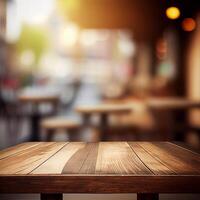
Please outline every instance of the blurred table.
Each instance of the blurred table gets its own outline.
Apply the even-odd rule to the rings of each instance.
[[[137,193],[137,200],[159,200],[159,193],[199,193],[200,179],[200,154],[194,152],[181,146],[172,143],[164,142],[102,142],[96,143],[74,142],[41,142],[39,143],[24,143],[4,150],[0,152],[0,193],[37,193],[41,194],[41,200],[63,200],[63,193],[92,193],[96,194],[100,193],[104,194],[113,193]]]
[[[129,114],[132,110],[131,106],[116,104],[100,104],[98,105],[84,106],[80,106],[76,107],[76,111],[82,115],[84,120],[84,121],[88,121],[89,118],[93,115],[99,115],[100,119],[100,125],[103,126],[108,126],[109,120],[108,121],[109,115],[116,114],[114,115]]]
[[[169,98],[151,98],[146,101],[146,105],[150,108],[155,109],[169,109],[173,110],[193,108],[200,108],[200,100],[194,100],[183,98],[167,97]]]
[[[119,104],[99,104],[99,105],[81,106],[76,107],[76,109],[75,109],[78,113],[82,115],[83,120],[84,124],[88,124],[91,117],[95,115],[99,116],[100,120],[99,127],[100,130],[102,135],[102,139],[105,139],[106,135],[106,129],[108,128],[109,124],[109,116],[112,115],[117,115],[128,114],[132,112],[132,107],[127,105]]]
[[[53,107],[52,112],[52,114],[55,114],[56,112],[59,101],[59,95],[57,94],[49,93],[45,91],[44,92],[38,88],[38,93],[37,90],[27,90],[22,92],[18,95],[18,99],[20,103],[20,104],[24,105],[25,104],[30,104],[32,108],[32,110],[29,117],[30,117],[31,125],[31,136],[30,140],[33,141],[38,141],[40,132],[39,130],[40,128],[40,121],[43,115],[40,111],[39,106],[42,104],[49,104]]]
[[[47,141],[51,141],[56,132],[57,134],[58,132],[58,130],[64,130],[68,135],[70,141],[78,140],[77,139],[77,133],[80,129],[81,128],[81,124],[79,122],[72,120],[69,119],[65,117],[48,117],[50,118],[46,118],[41,122],[41,126],[45,131],[47,135]]]
[[[166,97],[162,98],[151,98],[145,101],[146,105],[150,110],[154,116],[155,120],[160,122],[158,124],[159,128],[158,132],[160,133],[162,132],[166,137],[163,139],[170,139],[169,132],[171,132],[175,131],[175,138],[171,138],[174,140],[175,139],[176,140],[183,141],[185,136],[185,133],[189,128],[190,127],[188,123],[187,116],[187,111],[190,109],[196,108],[200,108],[200,100],[194,100],[185,98],[171,97]],[[167,117],[166,119],[164,118]]]

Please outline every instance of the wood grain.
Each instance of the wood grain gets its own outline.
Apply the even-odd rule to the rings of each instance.
[[[146,151],[139,143],[133,142],[129,142],[129,144],[134,152],[135,152],[140,159],[153,173],[153,174],[158,175],[175,174],[175,172],[171,170],[159,160],[158,160],[153,156]]]
[[[126,142],[101,142],[99,145],[99,151],[97,161],[96,169],[96,173],[103,174],[152,174],[150,170],[142,163],[135,153],[134,153]]]
[[[95,169],[97,156],[98,152],[98,143],[88,143],[83,148],[79,150],[69,159],[64,168],[62,172],[62,174],[78,174],[76,173],[85,174],[90,174],[95,173]]]
[[[198,174],[200,173],[200,163],[199,154],[197,154],[191,151],[183,149],[183,148],[170,144],[172,143],[166,142],[162,142],[164,143],[156,143],[155,145],[163,149],[169,153],[169,154],[174,155],[175,155],[177,160],[181,160],[182,162],[186,163],[190,166],[193,171],[193,173]]]
[[[182,156],[176,147],[176,151],[171,150],[172,146],[170,143],[169,145],[166,149],[165,144],[167,145],[167,143],[154,143],[144,142],[142,143],[139,144],[154,157],[164,164],[166,166],[177,174],[182,175],[187,175],[200,174],[200,165],[196,166],[195,167],[194,162],[198,162],[199,164],[199,156],[195,158],[197,159],[192,163],[190,162],[191,160],[190,156],[192,156],[192,154],[190,154],[186,156],[185,153],[187,152],[182,152],[183,154]]]
[[[26,149],[26,151],[18,153],[4,159],[0,160],[0,174],[27,174],[29,173],[45,161],[49,159],[50,155],[51,156],[61,149],[65,144],[66,143],[57,143],[53,142],[51,143],[41,143],[36,146],[32,147],[33,148]]]
[[[27,143],[13,147],[0,152],[1,157],[0,162],[0,193],[43,193],[45,199],[47,194],[72,193],[141,193],[143,197],[144,194],[184,192],[185,193],[200,192],[200,155],[180,146],[166,142],[105,142],[95,143],[73,142],[68,143],[64,142],[59,143],[53,142],[42,142],[40,143]]]
[[[30,142],[28,143],[23,143],[9,148],[5,149],[0,152],[0,159],[3,159],[10,156],[14,154],[16,154],[20,152],[26,151],[26,150],[35,146],[39,145],[39,143],[34,142]]]
[[[0,176],[0,193],[96,193],[160,193],[199,193],[200,180],[200,176],[157,176],[153,175],[147,176],[140,176],[136,175],[132,176],[124,176],[120,175],[116,176],[101,175],[97,176],[73,175],[75,176],[61,175],[29,175],[25,176],[20,175],[16,176]]]
[[[172,145],[174,145],[180,148],[182,148],[187,151],[189,151],[196,154],[200,155],[200,149],[187,144],[183,142],[174,141],[169,143]]]
[[[69,159],[79,150],[83,149],[85,147],[85,143],[81,142],[73,142],[75,143],[70,143],[68,144],[57,153],[36,169],[31,172],[33,174],[61,174],[61,171],[62,173],[64,167]]]

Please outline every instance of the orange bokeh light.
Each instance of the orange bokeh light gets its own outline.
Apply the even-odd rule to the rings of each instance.
[[[196,27],[196,23],[194,19],[190,18],[185,18],[182,23],[182,27],[184,31],[189,31],[187,32],[193,31]]]
[[[170,7],[168,8],[167,8],[166,12],[166,16],[170,19],[174,20],[180,17],[180,13],[181,15],[179,8],[175,7]]]

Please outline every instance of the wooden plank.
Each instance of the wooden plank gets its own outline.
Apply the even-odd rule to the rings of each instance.
[[[184,150],[192,152],[197,154],[200,155],[200,149],[199,148],[195,148],[186,143],[182,142],[174,141],[176,142],[171,142],[172,145],[175,145],[179,147],[179,148],[183,148]]]
[[[15,154],[25,151],[23,150],[27,150],[27,149],[38,145],[38,143],[34,142],[27,142],[29,143],[24,143],[14,146],[11,147],[3,150],[1,151],[0,152],[0,160],[13,155],[14,154]]]
[[[62,174],[67,174],[88,173],[93,173],[95,172],[96,162],[98,151],[98,144],[96,143],[86,143],[84,147],[85,148],[80,149],[69,159],[64,168],[62,172]]]
[[[143,174],[152,174],[152,173],[141,161],[126,142],[101,142],[99,145],[99,150],[97,160],[96,169],[96,173],[99,174],[136,174],[140,175]]]
[[[175,172],[171,170],[159,160],[158,160],[154,157],[147,152],[149,151],[147,151],[138,144],[140,143],[132,142],[128,142],[128,143],[132,149],[137,155],[142,162],[156,175],[162,175],[169,174],[167,175],[174,174],[175,174]]]
[[[20,153],[10,157],[0,160],[0,174],[27,174],[29,173],[45,161],[51,156],[61,149],[67,143],[60,142],[62,143],[49,142],[51,143],[41,143],[31,149],[27,149],[24,153]]]
[[[160,148],[164,149],[169,153],[172,155],[175,155],[177,159],[183,161],[185,163],[189,164],[193,171],[194,172],[198,172],[196,173],[200,174],[200,154],[195,153],[190,150],[187,150],[183,148],[176,145],[172,144],[168,142],[165,142],[161,143],[154,144]]]
[[[136,176],[114,174],[116,175],[99,175],[95,176],[87,175],[76,175],[72,176],[64,175],[30,175],[0,176],[0,193],[47,193],[51,194],[56,193],[121,193],[199,193],[200,180],[200,176],[182,176],[178,175],[172,176],[139,175],[141,176],[135,175]]]
[[[177,174],[182,175],[189,175],[200,174],[200,167],[199,164],[197,164],[199,167],[198,167],[195,165],[194,164],[188,155],[186,156],[184,155],[186,152],[187,151],[182,151],[183,155],[182,155],[176,150],[172,152],[173,151],[168,148],[171,148],[171,145],[168,145],[167,149],[164,144],[166,143],[156,143],[144,142],[140,142],[139,144],[154,157],[159,160],[166,165],[169,169],[173,171]],[[195,158],[195,162],[197,161]]]
[[[98,153],[99,145],[99,143],[93,143],[90,148],[90,150],[86,159],[85,160],[85,161],[82,166],[79,172],[81,174],[94,174],[96,170],[96,165]]]
[[[199,155],[176,145],[168,143],[156,143],[140,142],[136,143],[118,142],[85,143],[80,142],[66,143],[52,143],[40,143],[36,146],[29,148],[24,151],[8,156],[0,161],[0,193],[41,193],[48,194],[71,193],[140,193],[145,194],[152,193],[190,193],[199,192],[200,181],[199,168]],[[167,167],[168,170],[177,172],[174,174],[155,174],[156,171],[166,172],[161,168],[160,163]],[[61,174],[62,170],[66,167],[67,173]]]
[[[199,108],[200,106],[200,101],[198,100],[191,100],[183,98],[173,98],[169,97],[171,98],[152,98],[147,100],[146,102],[147,106],[148,106],[153,109],[180,109],[195,108]]]
[[[128,114],[132,112],[132,107],[130,105],[118,104],[98,104],[100,105],[96,105],[80,106],[75,109],[75,110],[80,113],[91,114],[100,114],[104,113],[105,115],[105,113],[116,114]]]
[[[18,97],[20,101],[25,103],[28,102],[38,103],[43,102],[55,102],[59,101],[59,96],[55,95],[48,95],[42,94],[40,95],[30,94],[28,95],[21,95]]]
[[[31,172],[31,174],[61,174],[63,170],[64,167],[68,161],[77,151],[81,150],[85,147],[85,143],[83,142],[71,142],[68,144],[57,153],[50,158],[36,169]]]

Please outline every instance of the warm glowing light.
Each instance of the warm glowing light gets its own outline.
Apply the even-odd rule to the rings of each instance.
[[[196,23],[194,19],[190,18],[185,18],[182,23],[182,27],[184,31],[189,31],[187,32],[193,31],[196,27]]]
[[[170,19],[174,20],[180,17],[180,13],[181,14],[179,9],[176,7],[170,7],[168,8],[167,8],[166,12],[166,16]]]
[[[62,36],[61,39],[63,44],[66,46],[70,46],[70,47],[75,45],[78,40],[79,36],[79,28],[76,24],[70,23],[64,28],[64,29],[62,33],[61,32]]]
[[[80,41],[83,46],[91,46],[95,44],[98,40],[98,36],[96,32],[91,30],[83,30],[80,37]]]
[[[62,14],[66,14],[67,11],[72,11],[79,10],[81,6],[81,1],[79,0],[58,0],[56,1],[58,6],[58,7],[61,11],[62,12],[64,13]]]
[[[98,42],[105,42],[109,37],[109,33],[106,31],[102,31],[102,30],[100,31],[94,30],[90,29],[92,30],[82,30],[80,36],[80,41],[83,46],[90,46],[94,45]]]
[[[134,43],[129,42],[131,41],[125,40],[119,40],[118,43],[118,47],[120,52],[125,55],[129,57],[133,56],[135,52],[135,48],[136,48]]]

